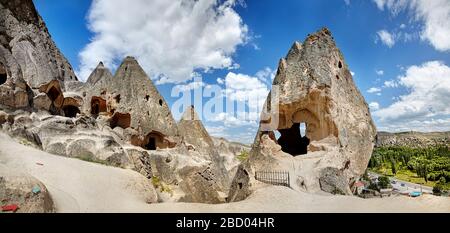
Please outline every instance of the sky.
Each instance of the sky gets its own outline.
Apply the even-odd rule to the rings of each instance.
[[[282,2],[273,0],[135,0],[131,1],[113,0],[34,0],[35,5],[46,23],[52,37],[74,68],[80,80],[85,81],[94,67],[101,61],[114,72],[125,56],[135,56],[171,107],[175,119],[179,120],[184,109],[193,103],[210,135],[245,143],[253,142],[258,126],[258,118],[276,72],[279,59],[285,56],[295,41],[303,41],[307,35],[325,27],[330,29],[349,66],[356,84],[368,103],[378,131],[450,131],[450,0],[318,0],[314,1],[288,0]]]

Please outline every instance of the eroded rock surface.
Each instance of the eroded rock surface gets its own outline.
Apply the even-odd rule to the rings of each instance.
[[[44,184],[35,178],[27,174],[19,173],[0,164],[0,202],[1,206],[5,206],[16,205],[18,208],[15,213],[49,213],[54,212],[54,208],[52,199],[47,189]]]
[[[236,200],[243,199],[257,182],[254,178],[254,172],[262,170],[289,171],[292,188],[315,192],[322,191],[343,194],[351,194],[352,185],[366,169],[375,142],[376,130],[369,111],[368,106],[360,92],[356,87],[349,69],[329,30],[325,28],[307,37],[303,43],[295,42],[285,58],[280,60],[277,74],[274,80],[272,90],[266,102],[261,118],[260,127],[248,161],[241,166],[233,182],[230,194]],[[302,135],[301,124],[305,126],[305,131]],[[281,135],[277,140],[275,132]]]

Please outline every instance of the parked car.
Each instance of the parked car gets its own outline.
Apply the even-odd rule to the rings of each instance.
[[[400,186],[405,187],[405,184],[403,183],[400,184],[402,185]]]
[[[393,180],[392,179],[391,184],[396,184],[397,182]]]

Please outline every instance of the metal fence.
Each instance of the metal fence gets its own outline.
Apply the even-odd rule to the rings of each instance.
[[[262,182],[274,185],[289,187],[290,187],[290,179],[289,172],[285,171],[256,171],[255,174],[255,179]]]

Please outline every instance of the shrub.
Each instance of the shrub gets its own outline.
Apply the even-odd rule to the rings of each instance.
[[[442,192],[443,187],[442,186],[440,183],[437,183],[433,188],[433,194],[438,195],[440,195]]]
[[[249,152],[244,150],[245,151],[240,152],[242,153],[238,155],[237,158],[238,160],[242,162],[248,159],[249,155]]]
[[[378,179],[379,182],[378,183],[379,188],[381,189],[385,189],[390,187],[390,181],[388,177],[386,176],[380,176]]]

